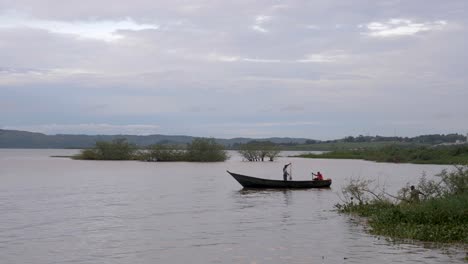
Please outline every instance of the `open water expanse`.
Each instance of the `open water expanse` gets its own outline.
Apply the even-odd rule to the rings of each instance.
[[[464,249],[453,247],[436,247],[419,243],[393,243],[384,238],[369,235],[359,220],[333,211],[333,205],[340,201],[338,195],[341,186],[351,177],[373,178],[392,193],[409,182],[415,183],[424,171],[431,176],[448,166],[375,163],[356,160],[319,160],[283,157],[274,162],[244,162],[233,151],[231,160],[221,163],[154,163],[131,161],[78,161],[65,158],[50,158],[51,155],[75,154],[77,150],[4,150],[0,151],[0,263],[42,264],[65,263],[285,263],[463,263]],[[246,191],[225,170],[272,179],[282,179],[282,166],[291,161],[293,179],[300,180],[311,179],[310,172],[319,170],[333,180],[332,189]]]

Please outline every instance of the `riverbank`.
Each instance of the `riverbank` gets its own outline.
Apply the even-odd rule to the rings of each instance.
[[[424,201],[416,204],[401,204],[397,205],[386,202],[374,202],[369,204],[357,205],[345,207],[341,210],[342,212],[356,214],[362,217],[367,217],[369,225],[373,234],[403,239],[410,239],[433,242],[442,242],[461,243],[468,244],[468,194]]]
[[[461,145],[459,146],[422,147],[389,146],[385,146],[380,148],[367,148],[348,150],[339,150],[318,154],[312,154],[312,153],[300,155],[297,157],[310,158],[335,159],[359,159],[380,162],[405,163],[426,164],[468,164],[468,145]]]
[[[342,213],[354,214],[367,218],[371,233],[401,239],[411,239],[430,242],[459,243],[468,245],[468,166],[458,167],[450,172],[444,170],[437,175],[440,180],[429,180],[422,177],[416,187],[405,187],[400,190],[397,196],[393,196],[381,191],[375,191],[379,188],[369,186],[371,181],[353,180],[342,191],[346,201],[344,204],[337,204],[338,211]]]

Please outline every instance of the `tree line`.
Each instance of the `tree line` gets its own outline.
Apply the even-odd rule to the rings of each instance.
[[[379,148],[364,148],[348,150],[339,150],[318,154],[312,154],[314,153],[300,155],[300,157],[309,158],[343,159],[360,159],[379,162],[404,163],[433,164],[468,164],[468,145],[435,146],[429,147],[424,146],[418,147],[391,145],[390,145]]]
[[[424,135],[413,137],[399,137],[393,136],[395,137],[373,136],[366,136],[360,135],[356,137],[350,136],[344,138],[340,140],[335,140],[332,142],[398,142],[413,143],[428,144],[433,145],[445,143],[453,143],[459,141],[467,141],[466,136],[454,133],[452,134],[446,134],[448,135],[440,134],[434,134]]]

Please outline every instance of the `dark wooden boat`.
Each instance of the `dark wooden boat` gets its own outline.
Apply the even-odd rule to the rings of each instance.
[[[273,188],[271,189],[278,188],[329,188],[332,182],[332,179],[320,180],[298,181],[289,181],[277,180],[263,179],[234,173],[227,171],[230,175],[234,177],[244,188]]]

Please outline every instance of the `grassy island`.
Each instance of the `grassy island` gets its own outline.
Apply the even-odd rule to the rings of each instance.
[[[116,139],[110,142],[106,141],[98,141],[93,148],[82,150],[80,154],[73,156],[74,159],[89,160],[129,160],[152,161],[178,161],[201,162],[215,162],[224,161],[228,158],[227,153],[222,145],[216,143],[214,139],[196,138],[189,144],[183,148],[179,146],[163,145],[152,145],[144,149],[139,149],[133,144],[129,143],[124,139]]]
[[[407,239],[436,242],[450,242],[468,244],[468,166],[458,167],[453,171],[449,172],[445,170],[438,175],[438,180],[427,180],[424,176],[413,190],[407,186],[401,189],[397,196],[393,196],[370,186],[372,182],[363,180],[353,180],[343,189],[344,203],[336,205],[340,212],[354,214],[367,218],[372,234],[388,236],[392,238]]]
[[[423,146],[417,147],[393,145],[377,148],[364,148],[348,150],[337,150],[321,154],[306,154],[300,155],[300,157],[309,158],[342,159],[360,159],[379,162],[406,163],[427,164],[468,164],[468,145],[439,146],[435,147],[427,147]]]

